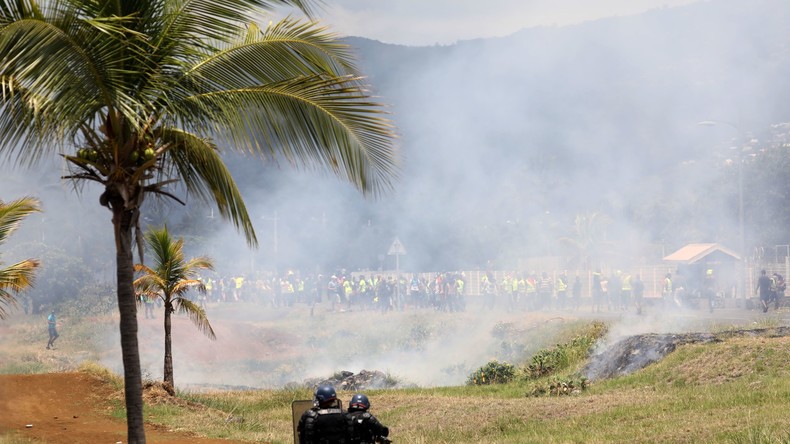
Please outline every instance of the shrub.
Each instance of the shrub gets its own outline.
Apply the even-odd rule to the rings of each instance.
[[[504,362],[499,362],[495,360],[491,360],[485,365],[474,372],[467,378],[466,385],[479,385],[500,384],[510,382],[515,378],[516,372],[515,366]]]
[[[527,395],[533,397],[543,396],[547,395],[558,396],[578,394],[587,388],[588,384],[588,380],[580,375],[576,374],[568,377],[553,377],[544,383],[535,385]]]
[[[597,322],[592,324],[587,332],[563,344],[558,344],[554,347],[540,350],[534,355],[526,365],[524,369],[524,374],[527,379],[536,379],[556,373],[569,368],[573,365],[587,358],[596,341],[606,333],[606,328],[603,323]]]

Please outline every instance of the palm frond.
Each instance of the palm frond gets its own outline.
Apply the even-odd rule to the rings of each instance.
[[[333,78],[313,76],[300,78],[269,85],[195,95],[190,100],[198,107],[213,115],[217,134],[228,138],[229,145],[268,157],[283,157],[294,165],[325,169],[352,183],[365,194],[374,196],[391,189],[393,180],[397,179],[399,158],[392,142],[395,136],[393,126],[378,103],[372,102],[353,77]]]
[[[15,305],[15,296],[11,293],[18,293],[33,286],[35,278],[35,271],[39,264],[38,260],[29,259],[13,264],[6,268],[0,269],[0,319],[5,319],[6,313],[4,306]]]
[[[253,24],[249,26],[246,34],[235,43],[211,53],[185,73],[186,80],[195,83],[197,89],[214,90],[227,90],[277,82],[298,77],[322,74],[333,76],[340,76],[355,73],[354,58],[349,46],[338,41],[336,37],[324,28],[313,24],[288,18],[271,25],[263,32]],[[233,66],[234,70],[228,70],[228,66]]]
[[[167,289],[167,281],[154,270],[142,264],[135,264],[134,267],[135,272],[142,274],[139,277],[133,281],[133,286],[138,294],[152,295],[156,294],[157,296]]]
[[[33,162],[40,156],[50,153],[75,134],[74,130],[93,118],[99,108],[117,108],[132,127],[140,125],[141,110],[151,109],[153,104],[129,95],[134,91],[128,83],[140,67],[145,65],[147,43],[146,37],[127,28],[128,18],[84,19],[78,7],[69,8],[63,3],[46,16],[12,21],[0,28],[0,88],[2,92],[0,106],[4,111],[0,117],[0,138],[13,142],[8,149],[23,151],[27,154],[18,159]],[[142,112],[143,117],[151,113]]]
[[[6,204],[0,201],[0,245],[4,243],[9,236],[18,228],[22,220],[31,214],[40,211],[39,201],[31,197],[25,197],[10,202]]]
[[[252,246],[257,246],[257,240],[252,223],[240,192],[231,174],[224,163],[215,145],[210,141],[174,128],[160,128],[157,132],[158,137],[171,147],[167,152],[179,176],[183,181],[188,191],[196,194],[202,201],[215,203],[222,217],[229,220],[244,233],[248,243]]]
[[[173,287],[173,294],[178,295],[179,298],[183,298],[191,290],[195,290],[202,294],[206,294],[206,289],[205,285],[200,280],[196,279],[191,279],[187,280],[181,280],[176,283]]]
[[[216,336],[211,326],[204,309],[198,305],[184,298],[179,298],[174,301],[175,308],[178,313],[186,314],[196,327],[204,334],[211,339],[215,340]]]
[[[193,0],[191,1],[166,2],[162,15],[165,19],[157,44],[164,42],[191,42],[196,40],[200,46],[204,46],[207,41],[225,42],[234,37],[234,28],[242,24],[249,23],[259,17],[260,11],[272,11],[278,6],[294,6],[310,17],[315,10],[315,6],[322,1],[302,0]]]

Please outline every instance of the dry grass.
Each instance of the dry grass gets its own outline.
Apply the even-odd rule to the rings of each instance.
[[[526,443],[530,442],[651,443],[723,442],[786,443],[790,437],[790,416],[785,413],[790,401],[790,368],[790,338],[733,338],[723,343],[684,346],[664,360],[633,375],[597,384],[590,390],[577,396],[535,398],[517,395],[528,391],[526,383],[495,386],[371,391],[372,410],[382,422],[391,427],[395,441],[413,443]],[[192,430],[202,434],[250,441],[291,442],[290,401],[310,395],[303,391],[251,391],[194,395],[188,396],[192,401],[210,405],[211,409],[171,415],[165,422],[168,426]],[[243,422],[231,423],[222,414],[243,418]],[[340,398],[348,400],[352,394],[340,392]]]
[[[790,338],[733,338],[721,343],[682,346],[660,362],[629,376],[596,383],[580,395],[559,397],[527,397],[535,383],[519,382],[502,385],[423,388],[369,391],[374,414],[392,429],[392,438],[398,443],[612,443],[696,442],[729,443],[790,443],[790,415],[786,414],[790,399]],[[147,392],[146,419],[169,429],[190,431],[202,435],[251,442],[292,443],[291,402],[311,397],[308,389],[197,393],[181,392],[176,400],[157,391],[155,385]],[[310,323],[338,322],[336,318],[324,313],[309,321],[289,313],[281,319],[260,320],[260,313],[244,312],[241,307],[222,308],[234,316],[249,315],[254,325],[261,324],[266,330],[256,330],[246,325],[227,325],[252,334],[255,341],[267,344],[268,352],[291,358],[290,337],[306,336]],[[408,316],[401,319],[408,328],[398,331],[382,322],[395,316],[378,317],[371,346],[384,347],[395,341],[415,341],[414,331],[435,335],[455,325],[470,326],[478,321],[472,313],[454,315]],[[513,325],[514,336],[535,349],[570,338],[581,324],[548,317],[526,319],[519,314],[505,320]],[[0,345],[0,361],[6,351],[15,365],[30,366],[35,371],[47,371],[69,363],[43,361],[52,357],[39,352],[41,327],[12,323],[6,332],[16,334],[20,341]],[[102,379],[113,386],[119,397],[109,400],[116,410],[115,416],[123,417],[121,379],[95,365],[87,371],[102,373]],[[343,317],[343,327],[370,314],[354,313]],[[107,330],[104,324],[90,330],[86,326],[84,336]],[[0,436],[1,444],[17,444],[14,437]],[[332,347],[343,347],[350,341],[342,336]],[[282,327],[294,332],[284,336],[276,330]],[[340,392],[341,399],[348,401],[353,393]],[[66,342],[59,356],[69,356]],[[26,346],[26,340],[38,341]]]

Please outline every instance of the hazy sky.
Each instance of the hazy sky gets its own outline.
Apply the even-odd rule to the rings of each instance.
[[[473,0],[326,0],[325,10],[319,14],[321,21],[331,26],[332,30],[343,35],[366,37],[384,42],[418,46],[438,44],[449,44],[457,41],[485,37],[499,37],[508,35],[525,28],[537,26],[567,25],[606,17],[634,14],[657,8],[679,6],[700,0],[489,0],[485,1]]]

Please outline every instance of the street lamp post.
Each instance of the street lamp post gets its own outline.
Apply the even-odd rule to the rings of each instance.
[[[745,274],[746,266],[744,206],[743,160],[743,152],[745,139],[744,134],[738,125],[726,121],[712,120],[698,122],[698,125],[705,126],[717,126],[721,125],[728,126],[736,130],[737,134],[737,155],[738,173],[739,237],[740,271],[740,275],[738,279],[738,296],[745,299],[746,295],[745,282],[746,278]]]

